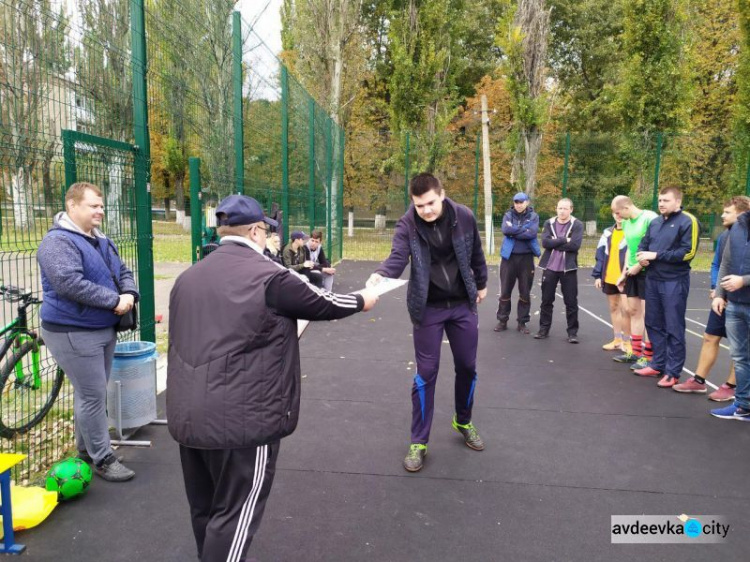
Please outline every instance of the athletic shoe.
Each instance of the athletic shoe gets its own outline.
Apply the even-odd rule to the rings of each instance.
[[[422,469],[424,464],[424,459],[427,452],[427,445],[423,444],[411,444],[407,455],[404,460],[403,464],[405,469],[410,472],[416,472]]]
[[[634,354],[630,351],[626,350],[624,354],[613,357],[613,361],[620,363],[630,363],[632,364],[637,362],[639,358]]]
[[[614,338],[613,340],[603,345],[602,348],[603,350],[608,351],[623,350],[623,340],[620,338]]]
[[[568,336],[567,341],[572,344],[578,344],[579,342],[578,336],[574,334]]]
[[[521,333],[526,335],[530,334],[530,330],[529,329],[525,323],[519,322],[517,327],[517,331]]]
[[[645,356],[640,356],[638,360],[629,367],[632,370],[642,369],[648,366],[649,365],[648,360]]]
[[[712,401],[720,402],[733,401],[735,397],[735,389],[731,387],[724,383],[715,391],[708,395],[708,399]]]
[[[750,422],[750,412],[733,404],[723,408],[711,410],[711,415],[718,418],[725,419],[748,422]]]
[[[638,376],[647,377],[654,377],[662,375],[661,372],[654,369],[648,364],[643,368],[634,370],[634,374]]]
[[[453,429],[462,434],[466,445],[470,448],[474,450],[480,451],[484,449],[484,444],[475,427],[472,422],[465,424],[458,424],[455,414],[452,423]]]
[[[705,383],[702,384],[697,382],[695,378],[692,377],[683,383],[675,384],[672,388],[674,391],[682,393],[699,393],[701,394],[706,393],[706,387]]]
[[[658,387],[663,388],[672,388],[678,384],[679,379],[675,377],[668,375],[664,375],[661,379],[657,384]]]
[[[499,321],[493,329],[496,332],[501,332],[507,330],[507,322],[505,322]]]
[[[102,463],[101,466],[94,466],[95,473],[105,480],[112,482],[122,482],[130,480],[135,476],[135,472],[125,466],[111,453]]]
[[[535,334],[534,337],[536,339],[547,339],[549,336],[548,332],[540,330],[540,331]]]

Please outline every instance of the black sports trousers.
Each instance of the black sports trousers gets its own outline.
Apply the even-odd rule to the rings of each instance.
[[[192,525],[201,562],[243,562],[254,535],[258,530],[273,481],[279,446],[278,442],[253,448],[208,450],[192,448],[180,445],[180,454],[187,497],[190,508]]]

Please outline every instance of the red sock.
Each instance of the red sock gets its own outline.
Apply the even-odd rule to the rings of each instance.
[[[649,362],[652,360],[653,356],[653,351],[651,342],[644,342],[643,347],[644,345],[644,355]]]
[[[637,357],[640,357],[642,353],[642,341],[643,337],[639,335],[631,335],[631,338],[633,354]]]

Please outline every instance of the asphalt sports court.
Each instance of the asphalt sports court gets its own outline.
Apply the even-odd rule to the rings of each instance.
[[[454,368],[446,341],[436,395],[436,410],[425,468],[417,474],[406,473],[401,465],[409,444],[410,392],[414,371],[411,327],[405,305],[406,287],[384,296],[374,311],[341,321],[311,325],[301,341],[303,376],[302,411],[297,432],[282,442],[276,477],[261,528],[249,552],[262,562],[441,561],[518,561],[745,560],[750,522],[748,475],[750,425],[710,418],[707,398],[656,388],[656,378],[641,379],[600,349],[612,332],[598,317],[609,320],[605,297],[593,287],[589,269],[579,271],[581,314],[580,345],[570,345],[565,339],[563,299],[557,298],[550,339],[539,341],[512,330],[494,334],[497,268],[491,268],[490,297],[480,306],[479,378],[473,419],[486,443],[484,452],[471,451],[451,428]],[[126,463],[138,472],[128,484],[110,484],[96,478],[86,497],[60,506],[39,528],[17,534],[28,549],[21,559],[43,560],[171,562],[196,560],[177,447],[164,426],[148,426],[134,438],[153,440],[152,448],[120,448]],[[709,545],[613,545],[610,541],[611,515],[723,515],[732,526],[726,543]],[[696,364],[708,308],[708,274],[691,275],[687,369]],[[376,264],[346,261],[338,268],[336,291],[343,292],[360,288]],[[710,379],[717,384],[724,382],[729,366],[728,350],[723,349]],[[540,271],[535,274],[531,329],[538,329]]]

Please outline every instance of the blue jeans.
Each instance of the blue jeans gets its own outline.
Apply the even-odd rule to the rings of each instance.
[[[735,405],[746,410],[750,410],[750,305],[730,301],[725,311],[727,336],[730,344],[731,357],[735,363],[736,380],[735,399]]]

